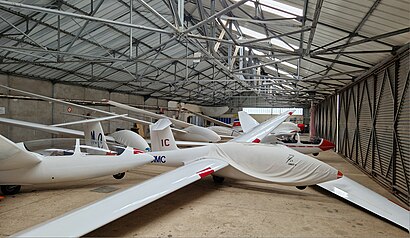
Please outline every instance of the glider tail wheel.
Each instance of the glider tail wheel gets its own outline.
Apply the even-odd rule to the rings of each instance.
[[[320,155],[318,154],[320,153],[314,153],[311,155],[316,156]]]
[[[297,189],[302,190],[306,189],[307,186],[296,186]]]
[[[123,173],[119,173],[112,176],[116,179],[121,179],[125,177],[125,172],[121,172]]]
[[[217,184],[222,184],[225,178],[223,177],[212,175],[214,183]]]
[[[21,186],[19,185],[1,185],[1,191],[3,194],[4,195],[13,195],[19,193],[21,189]]]

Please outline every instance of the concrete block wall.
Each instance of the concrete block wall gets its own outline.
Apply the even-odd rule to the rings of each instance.
[[[108,99],[126,104],[141,105],[146,105],[158,107],[167,107],[168,103],[166,100],[161,100],[154,98],[148,98],[145,102],[143,96],[117,93],[78,86],[62,84],[53,84],[50,82],[0,74],[0,84],[27,91],[43,95],[60,99],[73,99],[95,101],[100,101],[103,99]],[[48,125],[74,121],[84,119],[78,115],[88,115],[100,117],[104,115],[96,112],[57,103],[51,103],[39,100],[17,99],[0,98],[0,107],[5,107],[5,114],[0,116],[3,117],[39,123]],[[40,139],[52,138],[53,134],[30,129],[0,124],[0,134],[16,142]],[[134,123],[118,119],[107,122],[102,122],[104,133],[112,133],[118,128],[129,129],[134,126]],[[116,113],[133,115],[133,113],[115,107],[107,106],[92,106],[95,108]],[[8,92],[8,90],[0,89],[0,94],[28,96],[15,92]],[[83,129],[81,125],[74,125],[66,128],[81,130]]]

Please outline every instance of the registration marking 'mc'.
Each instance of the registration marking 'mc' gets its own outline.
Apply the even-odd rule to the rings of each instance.
[[[215,171],[209,167],[207,168],[197,172],[198,175],[202,178],[206,177],[208,175],[213,173]]]

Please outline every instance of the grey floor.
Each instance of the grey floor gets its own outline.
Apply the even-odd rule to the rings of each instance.
[[[121,236],[158,237],[234,237],[244,236],[261,237],[332,237],[336,236],[353,237],[410,237],[408,232],[365,211],[351,205],[316,187],[309,187],[301,192],[295,188],[276,185],[226,180],[223,185],[214,185],[211,177],[207,177],[113,222],[86,235],[88,236],[109,237]],[[111,176],[74,183],[42,186],[24,186],[22,193],[14,196],[8,196],[0,200],[0,236],[7,236],[86,204],[114,193],[114,190],[124,189],[171,169],[159,166],[147,165],[129,172],[123,180],[115,180]],[[323,152],[317,157],[342,171],[345,175],[391,199],[397,201],[392,195],[349,163],[333,152]]]

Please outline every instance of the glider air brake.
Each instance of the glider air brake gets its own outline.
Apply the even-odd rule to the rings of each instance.
[[[227,177],[236,179],[265,182],[291,186],[306,186],[339,179],[343,176],[338,170],[318,160],[295,151],[280,144],[269,144],[247,143],[263,137],[270,132],[269,127],[276,127],[289,116],[287,114],[263,123],[249,133],[234,141],[220,144],[211,144],[206,146],[186,149],[178,149],[170,128],[171,122],[167,119],[160,119],[150,128],[152,147],[155,152],[149,153],[155,157],[152,163],[170,166],[181,166],[176,169],[148,180],[140,184],[57,218],[14,235],[23,237],[44,236],[81,236],[164,196],[204,177],[211,174],[221,177]]]
[[[183,140],[193,141],[210,142],[217,142],[221,140],[220,136],[211,130],[201,127],[190,124],[188,126],[182,129],[175,128],[171,128],[172,131],[175,132],[177,137]],[[80,105],[62,100],[49,97],[29,92],[9,87],[4,85],[0,85],[0,87],[13,91],[14,91],[28,95],[37,98],[47,101],[65,104],[74,107],[85,109],[90,111],[97,112],[107,115],[115,116],[119,114],[109,112],[95,108],[89,107],[82,105]],[[134,118],[128,116],[124,116],[123,119],[134,123],[138,123],[144,125],[152,125],[153,123],[146,121]],[[158,115],[153,113],[151,114]]]

